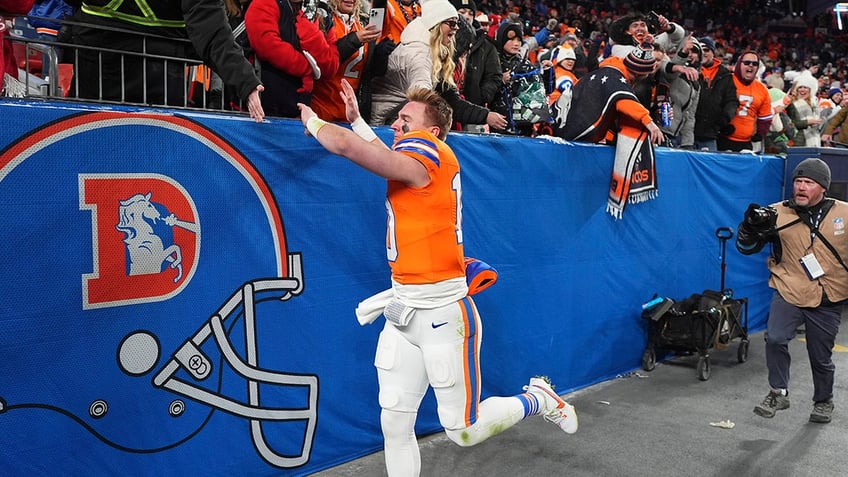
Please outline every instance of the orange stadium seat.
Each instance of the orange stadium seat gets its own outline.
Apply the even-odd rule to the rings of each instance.
[[[68,97],[70,92],[71,83],[74,75],[74,69],[73,64],[67,63],[58,63],[58,73],[57,80],[59,89],[60,88],[62,97]]]
[[[14,55],[17,61],[18,68],[22,69],[34,75],[40,76],[41,74],[43,64],[42,61],[42,54],[36,50],[28,48],[26,43],[12,42]]]

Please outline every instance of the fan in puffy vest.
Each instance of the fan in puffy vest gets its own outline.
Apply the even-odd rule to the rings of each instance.
[[[831,170],[825,162],[817,158],[809,158],[800,162],[793,171],[792,198],[766,207],[750,204],[737,230],[737,250],[746,255],[756,254],[768,244],[772,244],[772,252],[767,262],[770,275],[768,284],[774,291],[769,310],[765,340],[768,392],[762,402],[754,407],[753,412],[765,418],[774,418],[777,412],[790,408],[790,343],[801,326],[805,328],[806,347],[812,372],[813,390],[810,422],[824,424],[832,421],[835,366],[832,355],[841,320],[843,306],[848,298],[848,237],[845,226],[848,215],[848,203],[826,197],[831,181]]]

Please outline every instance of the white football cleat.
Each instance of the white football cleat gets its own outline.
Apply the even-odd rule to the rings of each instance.
[[[578,429],[578,419],[574,407],[566,402],[556,394],[547,377],[533,377],[524,389],[536,396],[541,406],[540,412],[546,421],[553,423],[559,426],[561,430],[569,434],[575,433]]]

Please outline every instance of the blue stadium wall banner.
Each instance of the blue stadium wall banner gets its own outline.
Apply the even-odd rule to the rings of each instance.
[[[385,181],[326,151],[294,120],[270,119],[258,125],[245,117],[206,113],[9,100],[0,103],[0,263],[0,475],[307,475],[382,449],[374,354],[383,319],[361,327],[353,312],[360,301],[391,286],[385,251]],[[483,259],[499,271],[499,282],[474,298],[487,331],[482,350],[483,396],[519,393],[528,376],[548,374],[563,392],[582,388],[637,368],[647,340],[640,305],[656,295],[679,297],[719,286],[716,227],[737,225],[748,203],[778,201],[783,181],[783,159],[657,149],[658,198],[629,207],[620,221],[604,212],[614,151],[608,146],[456,133],[447,138],[463,168],[463,231],[467,256]],[[728,247],[727,284],[750,301],[750,329],[763,329],[769,298],[763,254],[745,257]],[[441,431],[431,392],[423,402],[416,429],[421,436]],[[392,141],[389,128],[377,128],[381,140]]]

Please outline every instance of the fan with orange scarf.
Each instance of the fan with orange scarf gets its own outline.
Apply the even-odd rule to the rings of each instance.
[[[564,123],[558,125],[556,135],[567,140],[598,143],[612,139],[615,145],[615,156],[606,211],[620,219],[627,203],[638,203],[655,198],[658,192],[653,145],[663,142],[663,135],[659,127],[653,122],[649,112],[639,101],[632,89],[632,84],[655,72],[657,63],[651,46],[634,48],[625,58],[611,57],[603,61],[596,70],[581,78],[573,87],[572,102]]]

